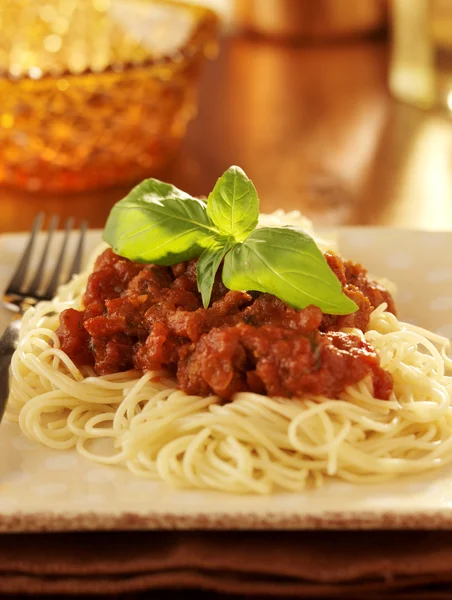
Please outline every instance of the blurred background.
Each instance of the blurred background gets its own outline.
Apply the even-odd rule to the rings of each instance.
[[[318,225],[376,225],[443,230],[452,228],[452,0],[205,0],[181,2],[170,0],[1,0],[0,15],[0,232],[28,230],[37,210],[88,219],[90,227],[102,227],[112,204],[144,177],[155,176],[196,195],[208,195],[219,175],[232,164],[239,164],[253,180],[261,197],[261,209],[268,212],[281,208],[301,210]]]

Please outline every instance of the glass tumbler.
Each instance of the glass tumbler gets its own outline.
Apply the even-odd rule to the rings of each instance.
[[[424,109],[437,108],[452,112],[452,0],[392,0],[392,54],[389,87],[396,98]]]

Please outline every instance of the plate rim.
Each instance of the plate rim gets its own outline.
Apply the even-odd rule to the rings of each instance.
[[[0,514],[0,533],[52,533],[76,531],[189,530],[221,531],[226,530],[282,530],[291,531],[324,530],[413,530],[417,529],[430,530],[452,530],[452,509],[417,511],[402,513],[386,510],[381,512],[367,511],[326,511],[318,514],[280,513],[261,513],[239,512],[235,513],[215,512],[208,513],[150,512],[141,513],[130,511],[113,512],[93,511],[86,512],[50,511],[40,511],[31,513],[19,512],[8,514]]]

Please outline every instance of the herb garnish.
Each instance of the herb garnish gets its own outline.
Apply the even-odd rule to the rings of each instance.
[[[348,314],[357,311],[357,305],[343,293],[341,284],[312,238],[300,229],[292,226],[256,228],[259,214],[259,202],[256,190],[251,181],[240,168],[234,166],[227,170],[217,182],[206,203],[187,194],[174,186],[152,179],[147,179],[137,186],[111,210],[104,232],[104,240],[112,246],[114,252],[133,261],[163,265],[169,265],[199,257],[197,268],[198,287],[205,307],[209,305],[216,272],[224,258],[223,283],[231,290],[259,291],[273,294],[294,308],[301,309],[313,304],[327,314]]]

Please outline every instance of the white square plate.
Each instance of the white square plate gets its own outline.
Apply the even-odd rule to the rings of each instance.
[[[322,488],[301,493],[282,493],[269,496],[236,496],[215,492],[172,489],[163,483],[140,480],[123,468],[99,466],[78,455],[75,451],[56,452],[34,443],[22,436],[17,425],[5,422],[0,425],[0,531],[55,531],[89,529],[224,528],[270,529],[343,528],[452,528],[452,467],[414,478],[409,476],[390,483],[359,486],[332,480]],[[372,228],[344,228],[339,233],[339,247],[343,255],[363,264],[373,273],[390,278],[398,285],[397,303],[400,318],[452,337],[452,234]],[[25,235],[0,235],[0,284],[5,286],[24,245]],[[100,232],[90,231],[87,243],[91,249],[100,241]],[[0,325],[7,323],[6,312],[0,314]]]

